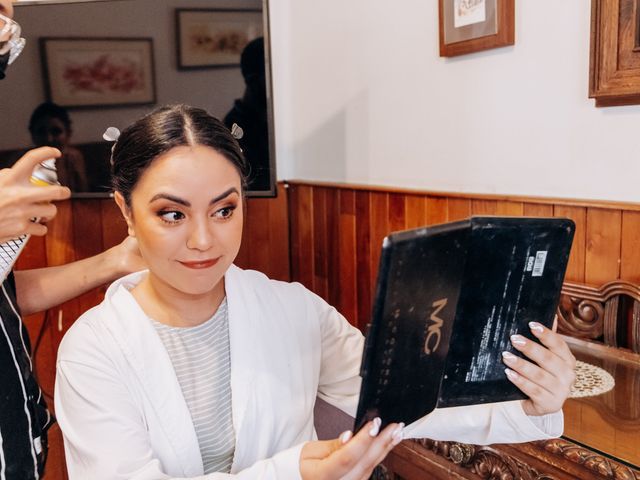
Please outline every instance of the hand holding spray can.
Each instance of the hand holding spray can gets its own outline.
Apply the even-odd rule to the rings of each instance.
[[[4,281],[12,269],[15,262],[29,239],[30,235],[23,235],[19,237],[0,244],[0,280]],[[59,185],[55,163],[55,159],[51,158],[43,161],[35,168],[30,178],[30,182],[34,185],[41,186]],[[37,222],[39,219],[36,218],[31,221]]]

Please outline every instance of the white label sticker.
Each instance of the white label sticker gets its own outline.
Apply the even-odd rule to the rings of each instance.
[[[547,251],[537,251],[536,254],[532,274],[533,277],[538,277],[543,275],[546,260],[547,256]]]
[[[531,256],[527,259],[526,271],[528,272],[532,271],[534,263],[535,257]]]

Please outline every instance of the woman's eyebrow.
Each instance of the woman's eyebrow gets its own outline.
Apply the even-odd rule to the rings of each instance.
[[[150,199],[149,203],[153,203],[155,201],[159,199],[166,199],[173,202],[183,205],[187,207],[189,207],[192,205],[188,201],[172,195],[170,194],[163,193],[159,193],[155,195]]]
[[[234,193],[234,192],[239,195],[237,188],[233,187],[231,187],[224,192],[217,196],[213,198],[210,202],[210,204],[214,204],[228,196],[232,193]]]
[[[149,203],[153,203],[155,201],[159,199],[165,199],[184,206],[188,207],[192,206],[190,202],[186,200],[167,193],[158,193],[150,199]],[[222,193],[213,198],[210,202],[210,204],[214,204],[230,195],[230,194],[235,193],[239,195],[239,193],[236,187],[231,187]]]

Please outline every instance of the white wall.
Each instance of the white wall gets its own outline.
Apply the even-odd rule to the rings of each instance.
[[[239,68],[210,69],[178,72],[176,57],[174,8],[261,8],[261,0],[131,0],[126,1],[60,5],[17,6],[14,17],[21,25],[28,44],[19,60],[10,67],[10,72],[0,86],[2,133],[0,137],[0,150],[25,147],[32,144],[27,129],[29,117],[34,108],[45,99],[45,93],[38,44],[38,37],[72,36],[77,37],[152,37],[154,45],[157,95],[158,104],[183,102],[204,108],[221,118],[231,107],[234,99],[243,95],[244,83]],[[70,111],[74,128],[73,143],[80,143],[101,140],[102,134],[108,125],[123,128],[154,106],[129,108],[96,108]]]
[[[593,100],[588,99],[590,4],[588,0],[516,0],[516,46],[450,59],[439,58],[437,0],[322,0],[271,0],[271,14],[278,168],[279,178],[356,182],[436,190],[640,201],[637,185],[640,177],[640,106],[595,109]]]

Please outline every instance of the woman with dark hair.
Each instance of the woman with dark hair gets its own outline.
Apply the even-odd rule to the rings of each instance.
[[[411,425],[393,424],[381,431],[378,418],[354,435],[347,431],[334,441],[316,441],[312,412],[317,396],[353,415],[358,400],[363,336],[334,309],[300,284],[275,281],[258,272],[241,269],[233,265],[242,237],[245,163],[239,145],[223,124],[200,109],[179,105],[159,109],[128,127],[116,142],[112,155],[115,198],[150,269],[120,279],[110,286],[103,303],[84,314],[67,333],[59,351],[56,388],[56,411],[64,436],[70,479],[242,478],[247,479],[363,479],[405,435],[483,443],[528,441],[562,434],[562,407],[573,379],[572,357],[561,337],[535,323],[533,330],[543,345],[524,340],[514,341],[515,347],[544,368],[522,359],[506,362],[515,373],[511,380],[530,396],[530,400],[438,410]]]
[[[36,147],[45,146],[57,148],[63,153],[56,163],[57,175],[60,183],[68,187],[74,192],[88,192],[90,189],[87,175],[88,171],[82,152],[71,145],[72,127],[71,119],[66,109],[52,102],[43,102],[33,111],[29,122],[29,130],[33,143]]]

